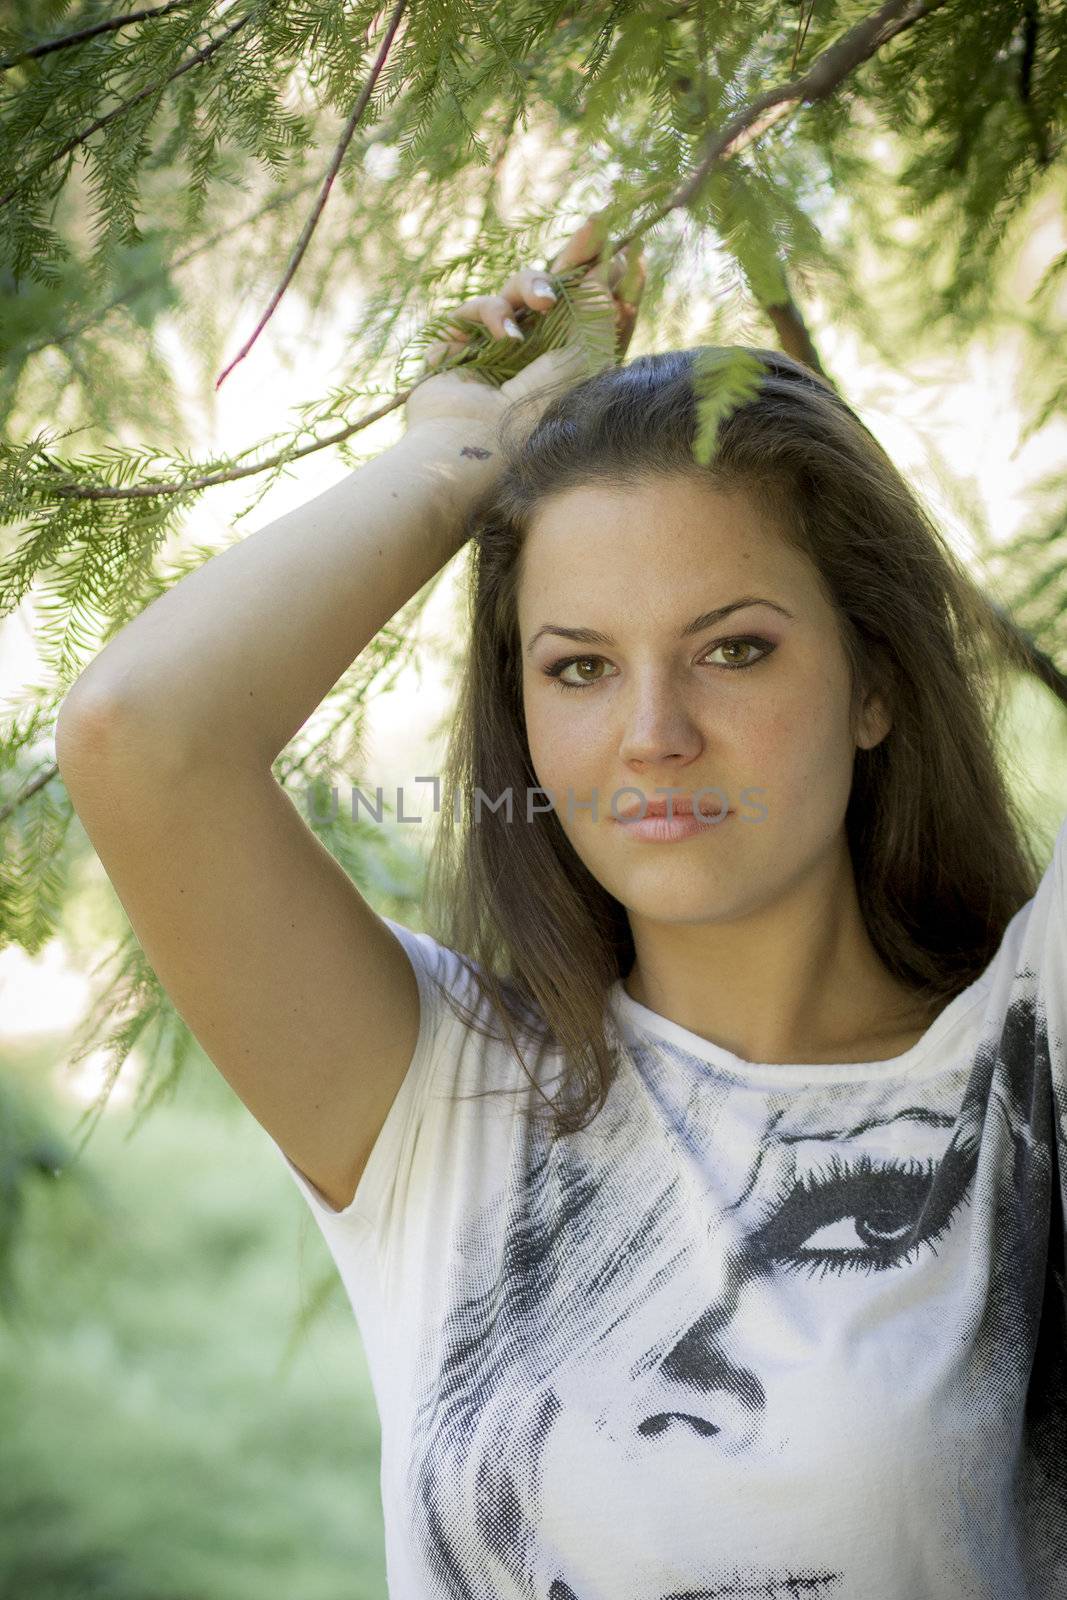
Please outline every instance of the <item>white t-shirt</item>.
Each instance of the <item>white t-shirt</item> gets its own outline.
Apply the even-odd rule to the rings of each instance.
[[[886,1062],[824,1066],[752,1064],[631,1000],[618,981],[608,997],[608,1036],[623,1044],[622,1069],[592,1126],[550,1148],[543,1124],[526,1126],[521,1108],[539,1102],[506,1047],[461,1024],[427,978],[435,972],[469,1001],[478,989],[449,949],[390,920],[417,973],[422,1013],[416,1052],[350,1205],[338,1213],[275,1144],[323,1231],[361,1330],[382,1426],[381,1480],[390,1600],[940,1600],[1063,1600],[1067,1593],[1067,1335],[1064,1255],[1067,1202],[1067,819],[1037,893],[1010,922],[994,960],[906,1053]],[[527,1049],[527,1066],[549,1094],[558,1082],[559,1056]],[[451,1102],[451,1091],[526,1084],[520,1098]]]

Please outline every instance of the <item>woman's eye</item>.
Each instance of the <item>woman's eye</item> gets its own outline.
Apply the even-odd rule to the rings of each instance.
[[[749,638],[741,638],[725,641],[714,648],[712,654],[716,653],[720,650],[729,652],[739,647],[747,651],[756,650],[760,653],[754,659],[750,657],[743,660],[726,661],[722,664],[730,668],[742,668],[754,665],[756,661],[768,654],[775,648],[769,641]]]
[[[546,669],[547,674],[554,678],[559,688],[564,689],[580,689],[588,686],[587,683],[569,681],[561,677],[562,672],[572,667],[585,667],[603,660],[598,657],[578,657],[555,663],[551,668]]]
[[[753,660],[750,654],[744,659],[729,660],[718,663],[712,662],[723,670],[742,670],[755,665],[771,653],[776,647],[772,642],[760,637],[741,637],[723,641],[706,652],[704,659],[719,652],[757,652]],[[603,658],[596,656],[584,656],[562,659],[543,669],[546,675],[554,679],[561,690],[580,690],[590,687],[603,680],[604,674],[587,678],[584,682],[563,678],[562,674],[571,668],[584,669],[606,664]]]

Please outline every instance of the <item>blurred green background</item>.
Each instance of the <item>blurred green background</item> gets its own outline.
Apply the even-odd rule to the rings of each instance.
[[[378,1600],[385,1595],[378,1421],[358,1330],[315,1222],[269,1140],[204,1057],[180,1084],[165,1115],[150,1115],[132,1137],[129,1107],[108,1108],[78,1159],[56,1180],[29,1184],[13,1252],[18,1304],[0,1330],[0,1600]],[[53,1128],[73,1129],[76,1113],[50,1082],[66,1040],[42,1034],[23,1046],[4,1042],[4,1075]],[[321,1304],[315,1290],[325,1277],[331,1291]]]

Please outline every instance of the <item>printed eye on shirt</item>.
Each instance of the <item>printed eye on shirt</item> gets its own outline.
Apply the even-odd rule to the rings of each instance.
[[[802,1067],[748,1063],[612,990],[606,1020],[620,1047],[620,1072],[591,1127],[556,1143],[522,1113],[536,1099],[454,1101],[452,1094],[524,1081],[506,1047],[461,1025],[428,980],[469,984],[455,951],[391,922],[412,960],[431,1022],[350,1207],[338,1214],[286,1160],[328,1241],[360,1324],[382,1423],[382,1487],[390,1600],[675,1600],[815,1596],[844,1600],[1062,1600],[1067,1594],[1067,1313],[1064,1278],[1067,1127],[1067,820],[1036,895],[1008,925],[994,960],[905,1054],[887,1062]],[[560,1066],[547,1053],[528,1064],[542,1082]]]

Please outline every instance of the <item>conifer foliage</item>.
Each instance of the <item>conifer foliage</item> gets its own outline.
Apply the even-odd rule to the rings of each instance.
[[[224,483],[247,485],[246,517],[290,461],[326,449],[357,465],[360,431],[404,402],[451,308],[535,260],[549,260],[576,219],[600,210],[608,253],[640,238],[648,268],[640,328],[649,347],[775,343],[822,371],[812,312],[853,329],[891,366],[1001,327],[1026,343],[1028,428],[1039,429],[1064,406],[1067,249],[1019,266],[1024,244],[1064,210],[1067,6],[1047,0],[563,0],[180,0],[123,10],[120,0],[10,0],[0,41],[0,620],[30,598],[49,677],[0,714],[0,941],[37,952],[54,933],[67,889],[71,812],[48,745],[56,707],[109,635],[213,550],[189,543],[180,562],[161,562],[167,537],[194,528],[198,506]],[[205,406],[238,363],[254,363],[280,331],[274,308],[295,296],[310,319],[344,306],[352,283],[365,295],[327,392],[286,395],[271,438],[250,438],[238,455],[194,455],[161,335],[176,327],[195,360]],[[1032,527],[1013,549],[990,549],[1008,625],[1023,631],[1034,670],[1065,699],[1067,470],[1047,483]],[[140,1096],[146,1110],[182,1070],[191,1041],[129,935],[79,1048],[111,1050],[111,1083],[135,1041],[150,1059]],[[404,660],[414,608],[379,637],[330,695],[331,734],[279,758],[274,772],[283,784],[322,782],[342,737],[355,749],[369,685]],[[462,358],[495,383],[567,337],[597,338],[580,271],[563,278],[560,303],[519,348],[476,336]],[[350,872],[403,902],[411,866],[340,816],[313,825]],[[702,367],[700,451],[712,451],[718,419],[752,392],[752,365],[740,352]]]

